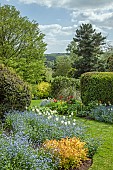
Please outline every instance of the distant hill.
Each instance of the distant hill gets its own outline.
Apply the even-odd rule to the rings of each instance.
[[[61,56],[65,56],[69,54],[65,53],[52,53],[50,54],[45,54],[45,56],[48,62],[49,61],[55,61],[57,57]]]

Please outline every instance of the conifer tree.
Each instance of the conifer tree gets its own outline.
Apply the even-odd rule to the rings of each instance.
[[[95,29],[94,30],[91,24],[82,24],[76,31],[75,37],[74,37],[72,42],[68,46],[67,50],[74,54],[72,55],[74,56],[75,54],[75,59],[74,66],[77,70],[76,69],[75,77],[79,77],[82,73],[86,72],[95,71],[98,67],[98,62],[99,56],[103,53],[102,48],[102,47],[105,43],[105,41],[103,41],[107,38],[103,36],[102,35],[101,33],[97,33]],[[76,44],[74,49],[72,45],[72,48],[71,49],[71,44]]]

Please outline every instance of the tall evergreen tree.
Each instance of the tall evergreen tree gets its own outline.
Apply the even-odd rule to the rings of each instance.
[[[76,30],[76,33],[74,38],[70,45],[69,44],[67,50],[71,52],[74,56],[75,53],[75,61],[74,66],[77,70],[75,76],[75,77],[79,77],[82,73],[87,72],[93,71],[97,70],[98,66],[98,57],[103,53],[102,48],[102,47],[105,43],[105,41],[103,41],[107,38],[103,36],[102,35],[101,33],[97,33],[95,29],[94,30],[91,24],[82,24],[79,29]],[[75,48],[72,47],[74,47],[75,45]],[[73,45],[74,43],[74,46]]]
[[[113,72],[113,54],[110,56],[109,57],[107,61],[107,63],[108,71]]]

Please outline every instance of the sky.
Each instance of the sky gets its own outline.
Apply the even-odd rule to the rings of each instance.
[[[90,23],[94,26],[93,27],[97,32],[101,32],[104,37],[105,35],[107,39],[107,43],[112,44],[113,46],[113,0],[0,0],[0,2],[2,6],[5,4],[12,5],[16,7],[16,9],[20,11],[22,17],[27,16],[30,21],[35,20],[39,25],[40,31],[45,34],[45,36],[44,40],[48,45],[47,44],[47,49],[45,53],[62,53],[66,52],[67,45],[72,41],[74,36],[75,36],[76,29],[83,23]]]

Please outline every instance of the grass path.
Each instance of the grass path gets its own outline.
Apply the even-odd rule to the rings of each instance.
[[[89,170],[113,170],[113,125],[108,124],[95,121],[87,120],[80,118],[76,118],[78,119],[84,123],[84,124],[88,126],[88,135],[89,133],[92,137],[96,138],[94,137],[98,138],[98,137],[102,139],[102,144],[99,148],[97,153],[94,155],[93,160],[93,164]]]

